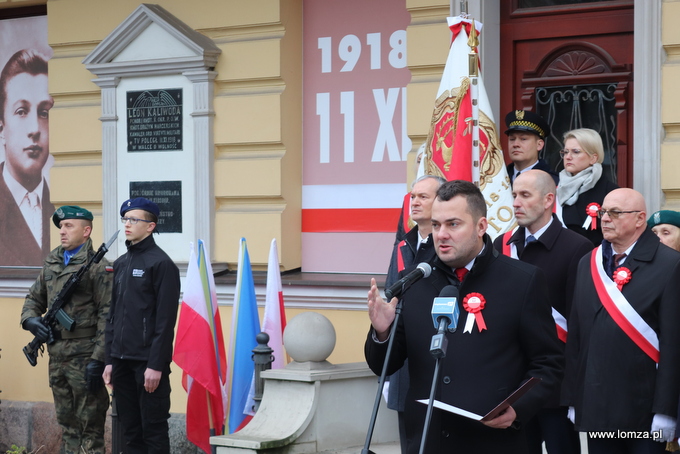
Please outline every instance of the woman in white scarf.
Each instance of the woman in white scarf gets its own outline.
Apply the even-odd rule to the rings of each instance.
[[[602,176],[602,163],[604,159],[604,153],[602,141],[600,136],[595,130],[583,128],[569,131],[564,134],[564,149],[559,152],[564,161],[564,168],[559,175],[559,185],[557,189],[557,198],[562,207],[562,217],[566,227],[584,236],[593,242],[594,247],[599,245],[603,239],[597,212],[601,207],[602,202],[607,193],[619,187]]]

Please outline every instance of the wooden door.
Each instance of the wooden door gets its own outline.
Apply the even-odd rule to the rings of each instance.
[[[501,82],[501,123],[506,113],[515,109],[532,110],[542,115],[552,126],[542,156],[556,172],[563,168],[558,151],[563,147],[563,133],[571,129],[585,127],[597,130],[602,137],[605,150],[604,175],[621,186],[632,186],[633,138],[633,0],[587,1],[547,0],[501,0]]]

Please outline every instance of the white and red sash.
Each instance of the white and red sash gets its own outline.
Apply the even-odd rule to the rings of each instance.
[[[552,310],[552,315],[554,319],[556,324],[557,334],[558,338],[563,342],[566,343],[568,330],[567,325],[567,321],[565,317],[561,314],[553,307]]]
[[[597,293],[602,304],[614,321],[639,348],[658,364],[659,361],[659,343],[657,334],[643,319],[630,304],[614,282],[607,275],[602,264],[602,246],[598,246],[591,256],[591,273]]]
[[[556,308],[551,307],[552,311],[552,315],[556,325],[557,335],[562,342],[566,343],[568,330],[566,318],[555,309]],[[516,232],[517,228],[503,234],[502,241],[503,254],[512,258],[518,259],[517,246],[513,243],[507,244],[512,235]]]

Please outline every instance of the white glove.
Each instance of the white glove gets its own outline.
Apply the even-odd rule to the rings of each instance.
[[[575,424],[575,408],[572,406],[571,405],[568,409],[567,418],[573,423],[571,424]]]
[[[660,442],[669,442],[675,439],[676,418],[661,414],[655,414],[653,418],[651,429],[651,433],[655,441]]]

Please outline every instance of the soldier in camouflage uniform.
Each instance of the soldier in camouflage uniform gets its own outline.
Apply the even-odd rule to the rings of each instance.
[[[60,230],[61,246],[53,249],[46,259],[39,276],[30,289],[22,309],[21,326],[42,341],[47,341],[50,329],[56,341],[47,347],[49,355],[49,381],[53,394],[57,418],[62,430],[62,453],[67,454],[105,454],[104,433],[106,414],[109,403],[107,391],[103,385],[102,374],[104,367],[104,331],[110,304],[113,272],[109,262],[104,258],[89,269],[78,285],[70,301],[66,303],[63,309],[76,323],[73,331],[66,331],[58,322],[49,328],[43,323],[41,317],[72,274],[87,263],[94,253],[90,236],[92,229],[92,212],[76,206],[62,206],[53,214],[53,222]]]

